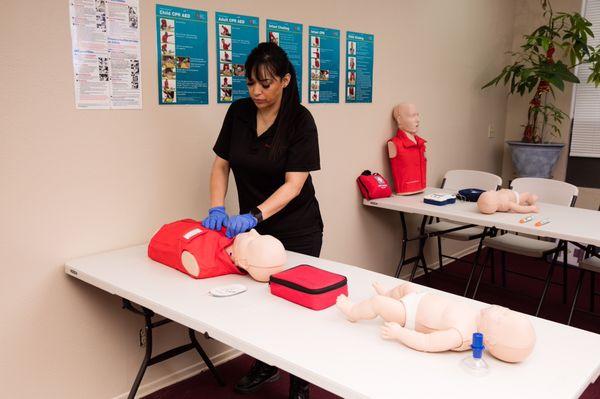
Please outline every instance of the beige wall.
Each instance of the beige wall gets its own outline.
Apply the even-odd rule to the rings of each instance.
[[[523,42],[523,35],[531,33],[536,28],[546,22],[542,16],[539,0],[516,1],[516,15],[514,25],[514,31],[512,51],[519,51],[520,46]],[[527,121],[527,113],[529,102],[533,96],[533,92],[522,97],[515,95],[509,97],[505,133],[506,140],[520,140],[523,132],[523,126]],[[565,147],[553,171],[553,177],[558,180],[565,180],[566,174],[571,120],[567,118],[561,126],[561,137],[552,138],[551,141],[565,143]],[[577,206],[596,210],[600,204],[600,190],[587,188],[581,188]],[[573,92],[573,84],[567,84],[563,92],[556,90],[556,105],[565,112],[571,116],[571,111]],[[582,0],[553,0],[552,4],[554,12],[582,12]],[[511,180],[516,177],[511,159],[510,150],[506,147],[504,152],[502,174],[505,181]]]
[[[376,34],[373,104],[310,105],[320,132],[322,170],[313,175],[326,226],[323,256],[391,274],[399,255],[399,222],[395,213],[361,207],[354,179],[364,168],[389,173],[383,145],[393,132],[390,115],[393,104],[405,99],[417,103],[422,114],[422,134],[429,142],[429,183],[436,185],[447,169],[469,168],[501,173],[507,99],[502,88],[482,92],[480,88],[506,61],[503,53],[511,47],[515,1],[502,0],[406,1],[358,1],[310,0],[302,2],[260,1],[163,1],[167,4],[209,10],[210,106],[158,107],[156,81],[154,1],[141,0],[144,110],[75,110],[67,1],[6,1],[4,7],[2,62],[4,102],[0,108],[0,228],[2,315],[2,395],[13,398],[109,398],[128,391],[144,351],[136,346],[141,320],[119,309],[119,299],[65,276],[62,267],[66,259],[145,242],[162,223],[183,217],[202,217],[208,206],[207,182],[212,155],[211,150],[227,106],[215,104],[213,11],[238,12],[261,17],[261,38],[266,17],[322,26]],[[143,383],[169,375],[195,362],[197,357],[187,355],[151,369]],[[158,342],[181,342],[185,331],[175,325],[160,334]],[[486,138],[490,122],[498,133],[495,139]],[[211,342],[210,353],[222,352],[223,347]]]

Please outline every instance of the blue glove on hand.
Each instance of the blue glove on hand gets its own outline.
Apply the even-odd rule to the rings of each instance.
[[[228,238],[232,238],[239,234],[247,231],[255,227],[258,223],[257,219],[249,213],[246,214],[233,216],[229,218],[227,225],[226,235]]]
[[[209,215],[202,221],[202,225],[207,228],[213,230],[220,231],[223,226],[227,226],[227,222],[229,218],[225,210],[225,207],[221,206],[217,206],[209,209]]]

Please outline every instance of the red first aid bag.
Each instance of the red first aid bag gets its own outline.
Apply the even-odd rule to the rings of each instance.
[[[333,273],[308,265],[303,264],[270,276],[269,284],[271,293],[292,302],[314,310],[321,310],[329,307],[335,304],[337,297],[342,294],[348,295],[347,280],[345,276]]]
[[[392,191],[387,181],[381,175],[377,173],[372,173],[366,169],[357,179],[358,186],[364,198],[368,200],[373,199],[389,197],[392,195]]]

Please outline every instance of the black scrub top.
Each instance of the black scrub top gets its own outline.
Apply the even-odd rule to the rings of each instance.
[[[213,150],[218,156],[228,161],[235,178],[238,194],[240,214],[246,213],[263,202],[285,183],[285,172],[308,172],[320,169],[320,163],[317,130],[313,117],[305,107],[300,106],[293,123],[295,130],[283,148],[282,155],[275,159],[269,157],[278,119],[261,135],[257,137],[256,124],[257,109],[250,97],[235,101],[230,106]],[[310,173],[298,196],[293,199],[281,210],[259,224],[255,229],[261,234],[270,234],[277,238],[290,238],[323,231],[323,224]]]

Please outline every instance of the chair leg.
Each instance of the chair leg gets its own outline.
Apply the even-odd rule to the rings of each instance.
[[[503,251],[501,251],[501,269],[502,287],[505,288],[506,286],[506,253]]]
[[[553,257],[552,261],[548,270],[547,276],[545,281],[545,285],[536,311],[535,316],[538,316],[549,287],[551,283],[553,271],[556,264],[559,252],[560,251],[556,251],[553,256]]]
[[[443,269],[443,262],[442,243],[442,239],[440,235],[438,235],[437,238],[438,255],[439,269],[441,272]]]
[[[463,295],[464,296],[466,297],[476,268],[478,264],[480,255],[481,253],[484,239],[488,231],[488,228],[485,228],[482,236],[478,245],[478,247],[474,259],[472,267]]]
[[[495,268],[495,254],[493,250],[494,249],[490,249],[492,253],[491,258],[491,263],[490,261],[491,269],[491,280],[492,284],[495,284],[495,273],[496,275]]]
[[[563,304],[567,304],[567,285],[568,271],[567,264],[568,244],[566,241],[564,245],[563,256]]]
[[[494,255],[494,251],[492,248],[488,248],[486,256],[484,262],[481,266],[480,274],[479,275],[473,294],[471,298],[474,299],[478,291],[483,275],[484,275],[485,267],[489,260],[493,265],[494,259],[493,261]]]
[[[574,311],[577,301],[582,284],[585,272],[582,268],[580,271],[578,281],[576,287],[575,293],[568,320],[567,325],[571,325],[571,322]],[[591,277],[593,277],[593,272],[592,275]]]
[[[594,313],[595,305],[595,285],[596,273],[589,273],[591,274],[590,279],[590,311]]]

